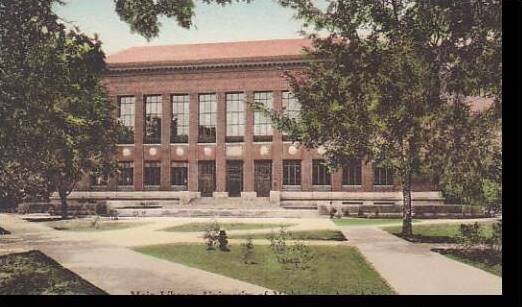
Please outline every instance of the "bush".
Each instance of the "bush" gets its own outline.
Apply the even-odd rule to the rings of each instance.
[[[335,207],[331,206],[330,205],[329,212],[330,218],[333,219],[337,212],[337,209]]]
[[[483,236],[482,227],[477,221],[473,224],[461,224],[459,229],[459,233],[456,238],[458,243],[465,249],[469,249],[479,247],[486,242],[486,238]]]
[[[216,241],[218,240],[219,233],[221,228],[218,222],[216,221],[212,221],[207,227],[205,231],[205,233],[203,237],[206,242],[207,248],[207,250],[214,250],[215,248]]]
[[[488,243],[490,249],[500,252],[502,252],[502,221],[500,220],[492,225],[492,235]]]
[[[307,269],[310,267],[310,263],[313,259],[313,255],[309,247],[301,242],[296,242],[291,245],[287,245],[286,240],[291,238],[291,234],[286,231],[285,227],[281,227],[279,234],[272,234],[268,237],[271,241],[270,246],[276,257],[276,260],[286,268],[284,269]]]
[[[218,235],[217,240],[219,243],[219,249],[222,251],[230,251],[230,250],[228,246],[228,237],[225,230],[220,230]]]
[[[248,237],[244,243],[241,243],[242,251],[242,259],[245,264],[255,264],[255,261],[253,261],[254,249],[254,245],[251,237]]]

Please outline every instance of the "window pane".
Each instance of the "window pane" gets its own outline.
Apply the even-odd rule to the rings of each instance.
[[[270,117],[266,116],[262,112],[256,111],[258,112],[254,112],[254,136],[272,136],[272,123]],[[266,108],[271,110],[273,107],[273,96],[272,92],[254,92],[254,102],[263,104]]]
[[[162,108],[162,96],[145,96],[145,120],[144,131],[145,129],[144,138],[144,144],[157,144],[161,143],[161,130]]]
[[[217,102],[217,98],[216,94],[200,94],[199,97],[199,127],[198,131],[199,137],[199,142],[216,142],[216,118]]]
[[[119,97],[119,120],[124,127],[123,133],[120,137],[119,142],[121,144],[130,144],[134,143],[134,133],[135,111],[135,97]]]

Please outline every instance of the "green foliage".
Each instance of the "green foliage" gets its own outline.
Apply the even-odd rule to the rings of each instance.
[[[474,193],[468,186],[445,183],[470,177],[467,172],[482,168],[462,166],[454,169],[447,161],[461,162],[451,156],[455,152],[444,146],[435,148],[434,141],[441,136],[439,118],[447,106],[465,96],[477,95],[493,97],[495,101],[489,124],[497,123],[501,106],[502,53],[501,46],[501,4],[500,0],[442,1],[402,0],[392,1],[331,1],[325,10],[319,9],[312,0],[279,0],[282,5],[296,10],[297,15],[312,32],[309,36],[313,41],[313,48],[305,52],[311,61],[304,71],[286,73],[293,91],[302,106],[298,120],[254,104],[252,109],[265,111],[277,128],[288,133],[290,139],[299,142],[309,149],[324,146],[330,168],[336,168],[354,159],[374,160],[374,166],[388,167],[400,177],[404,198],[404,230],[411,233],[411,178],[420,175],[443,180],[443,185],[457,190],[451,193]],[[475,149],[484,150],[486,144],[478,143]],[[473,155],[473,150],[464,149],[467,155]],[[468,112],[457,123],[470,117]],[[462,135],[451,135],[447,137],[458,138]]]
[[[257,263],[253,260],[254,256],[254,245],[252,241],[252,237],[249,236],[244,243],[241,243],[242,255],[242,259],[243,263],[248,264],[254,264]]]
[[[225,230],[220,230],[218,235],[217,240],[219,244],[219,249],[222,251],[230,251],[228,243],[228,237]]]
[[[286,231],[285,227],[282,226],[278,234],[272,233],[267,237],[270,241],[270,247],[278,262],[283,265],[286,269],[300,269],[304,270],[310,268],[310,264],[314,257],[313,253],[308,246],[301,242],[296,242],[290,245],[286,243],[287,240],[292,238],[291,234]]]
[[[195,1],[193,0],[118,0],[114,0],[116,11],[121,20],[129,24],[133,33],[137,33],[149,40],[158,36],[161,24],[159,20],[162,17],[173,18],[179,26],[183,28],[189,28],[193,25],[192,18],[194,17]],[[209,4],[213,3],[221,5],[231,4],[234,0],[203,0],[202,2]],[[252,0],[236,0],[236,2],[249,2]]]
[[[67,214],[65,198],[84,174],[91,172],[109,174],[114,168],[112,157],[116,149],[116,139],[120,127],[112,115],[114,110],[101,83],[102,75],[105,69],[104,55],[98,37],[88,37],[77,29],[67,30],[52,11],[52,5],[58,1],[49,0],[23,1],[1,1],[0,9],[0,197],[16,202],[29,197],[46,199],[51,192],[58,191],[63,200],[64,208],[63,213]]]
[[[486,242],[486,238],[483,234],[482,225],[476,222],[472,224],[461,224],[459,229],[459,233],[456,238],[457,242],[465,249],[470,249],[481,245]]]
[[[217,242],[221,227],[219,223],[215,220],[208,224],[208,225],[205,230],[203,237],[206,242],[207,250],[214,250],[215,248],[216,242]]]
[[[490,238],[489,239],[488,244],[490,249],[497,251],[501,253],[502,251],[502,236],[503,238],[502,231],[502,220],[499,221],[492,225],[492,234]]]

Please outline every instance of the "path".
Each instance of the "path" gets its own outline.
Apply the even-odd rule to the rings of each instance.
[[[26,222],[14,216],[1,214],[0,218],[3,226],[11,231],[13,235],[20,237],[23,241],[13,243],[3,244],[0,249],[6,251],[10,250],[17,251],[24,249],[38,249],[67,268],[110,294],[154,293],[159,295],[162,290],[166,295],[171,291],[176,294],[264,294],[268,289],[227,277],[138,253],[124,247],[113,245],[107,243],[85,240],[68,240],[66,236],[61,236],[61,232],[51,230],[42,224]]]
[[[484,271],[451,259],[430,250],[427,246],[414,244],[392,235],[377,227],[340,227],[345,235],[361,252],[366,258],[399,294],[434,294],[443,294],[447,295],[462,294],[484,295],[493,294],[502,294],[502,278]]]

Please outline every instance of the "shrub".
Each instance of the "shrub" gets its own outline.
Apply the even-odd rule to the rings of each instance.
[[[254,245],[251,237],[248,237],[244,243],[241,243],[242,251],[242,259],[245,264],[255,264],[255,261],[253,261],[254,249]]]
[[[488,242],[489,244],[489,248],[493,250],[495,250],[499,252],[502,252],[502,220],[500,220],[492,225],[492,235]]]
[[[329,208],[329,214],[331,219],[333,219],[337,212],[337,209],[335,207],[331,206]]]
[[[330,212],[330,206],[326,204],[318,204],[317,209],[318,207],[318,211],[320,215],[328,215]]]
[[[308,246],[301,242],[296,242],[291,245],[287,245],[286,240],[291,238],[291,234],[286,231],[285,227],[281,227],[279,234],[272,234],[268,237],[271,241],[270,246],[276,257],[276,260],[286,268],[284,269],[306,269],[310,267],[310,263],[313,258],[313,254]]]
[[[225,230],[220,230],[218,235],[217,240],[219,243],[219,249],[222,251],[230,251],[230,250],[228,246],[228,237]]]
[[[218,222],[216,221],[211,221],[213,222],[209,223],[205,231],[205,233],[203,237],[206,242],[207,248],[207,250],[213,250],[215,249],[215,245],[219,235],[220,229],[221,228]]]
[[[101,219],[100,216],[95,216],[91,221],[91,227],[95,229],[98,229],[101,223]]]
[[[481,246],[486,240],[482,233],[482,227],[477,221],[473,224],[461,224],[459,229],[459,233],[456,238],[458,243],[465,249],[470,249],[476,247]]]

